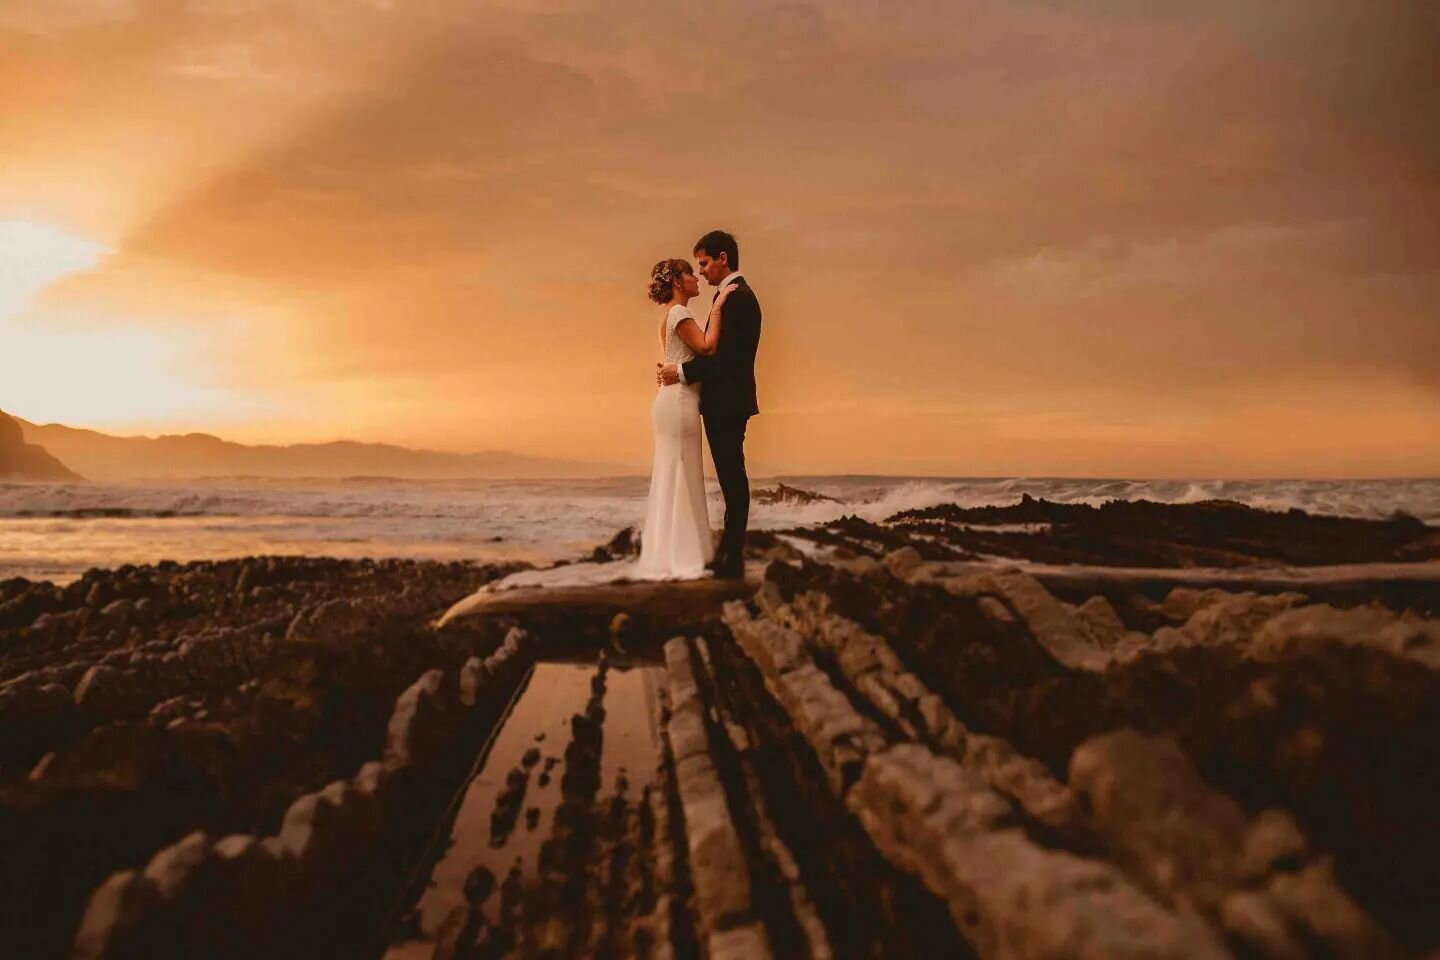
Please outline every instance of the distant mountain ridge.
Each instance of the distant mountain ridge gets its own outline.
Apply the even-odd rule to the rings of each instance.
[[[461,454],[347,440],[287,445],[245,445],[203,433],[169,434],[156,437],[114,435],[56,424],[39,425],[14,417],[29,444],[39,444],[88,478],[104,481],[230,476],[338,478],[360,476],[380,476],[407,479],[460,479],[557,478],[611,476],[635,471],[617,465],[555,459],[497,451]]]
[[[28,442],[24,431],[25,423],[0,411],[0,479],[43,480],[63,480],[78,481],[82,479],[41,445]]]

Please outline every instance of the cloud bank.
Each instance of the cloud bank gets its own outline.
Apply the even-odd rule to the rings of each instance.
[[[206,383],[271,411],[247,423],[248,439],[313,439],[343,434],[460,449],[489,448],[645,463],[654,319],[641,291],[648,266],[717,224],[734,229],[767,313],[754,456],[764,469],[967,473],[1358,474],[1440,473],[1440,75],[1440,9],[1424,0],[1225,2],[1187,9],[1121,0],[1016,0],[894,5],[737,1],[721,15],[705,4],[539,3],[144,2],[20,2],[0,17],[8,83],[0,91],[0,213],[58,225],[116,250],[97,270],[54,287],[44,300],[59,327],[76,311],[187,333]]]

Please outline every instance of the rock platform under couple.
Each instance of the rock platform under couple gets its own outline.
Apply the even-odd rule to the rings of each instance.
[[[764,563],[754,562],[747,564],[744,578],[717,579],[708,575],[687,578],[647,577],[638,574],[638,560],[604,562],[581,562],[537,570],[520,571],[490,583],[453,605],[435,624],[440,627],[468,617],[513,613],[549,605],[596,612],[641,614],[683,621],[691,611],[698,615],[715,610],[720,602],[752,593],[763,578]]]

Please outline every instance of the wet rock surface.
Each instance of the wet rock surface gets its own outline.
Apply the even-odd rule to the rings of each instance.
[[[380,758],[397,697],[425,670],[454,664],[499,642],[497,637],[444,638],[425,628],[426,618],[509,569],[433,563],[259,557],[242,560],[94,570],[66,588],[14,579],[0,583],[0,849],[0,888],[13,921],[3,932],[3,952],[16,956],[64,956],[90,892],[117,869],[142,869],[152,854],[198,828],[213,836],[277,833],[293,801]],[[125,887],[124,902],[133,902],[140,887]]]
[[[759,488],[752,491],[752,498],[756,503],[769,504],[807,505],[816,503],[837,502],[833,497],[780,483],[772,488]]]
[[[849,517],[820,528],[788,531],[792,535],[845,546],[860,553],[877,556],[899,544],[896,534],[908,536],[927,559],[982,555],[1051,563],[1071,563],[1141,567],[1205,567],[1228,568],[1270,564],[1306,566],[1366,562],[1405,562],[1440,559],[1440,530],[1400,512],[1386,521],[1312,515],[1301,510],[1267,511],[1228,501],[1177,504],[1116,500],[1098,506],[1049,502],[1026,495],[1016,505],[966,508],[948,505],[901,512],[880,525]]]
[[[1400,590],[1381,574],[1348,582],[1226,589],[1185,580],[1193,565],[1429,560],[1434,533],[1403,519],[1369,524],[1207,505],[1077,508],[1026,501],[986,512],[950,508],[752,539],[750,580],[722,593],[683,585],[518,595],[436,627],[437,614],[502,571],[461,565],[269,559],[91,572],[74,587],[0,583],[0,870],[13,922],[0,938],[14,956],[141,957],[843,956],[1419,958],[1440,947],[1433,892],[1440,887],[1440,642],[1435,580],[1409,575]],[[972,557],[1045,539],[1059,562],[1169,564],[1174,577],[1064,578]]]

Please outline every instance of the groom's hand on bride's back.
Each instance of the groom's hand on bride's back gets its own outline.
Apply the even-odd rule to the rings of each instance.
[[[656,379],[657,385],[661,386],[674,384],[679,382],[679,376],[676,364],[669,364],[657,363]]]

